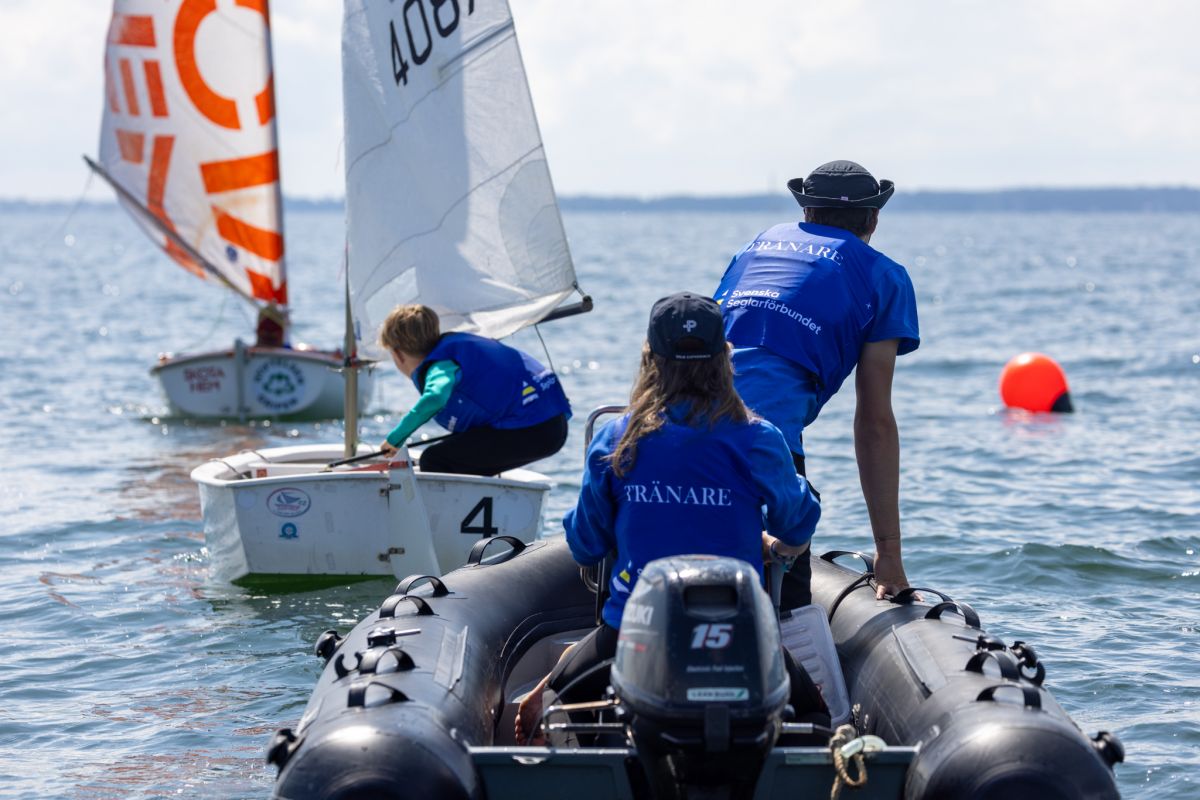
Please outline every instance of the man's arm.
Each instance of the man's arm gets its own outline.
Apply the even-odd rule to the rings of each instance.
[[[867,507],[876,548],[875,565],[878,598],[898,592],[909,585],[902,563],[901,536],[898,503],[899,469],[899,437],[891,401],[891,389],[899,339],[865,343],[856,370],[856,388],[857,398],[854,422],[854,441],[862,491]]]

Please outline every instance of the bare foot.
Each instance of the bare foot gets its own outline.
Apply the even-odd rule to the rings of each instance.
[[[543,709],[543,695],[549,676],[546,676],[519,701],[514,723],[514,736],[517,743],[524,745],[541,746],[545,745],[546,741],[539,724]]]

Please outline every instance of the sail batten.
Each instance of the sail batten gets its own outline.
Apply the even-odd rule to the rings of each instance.
[[[422,0],[386,4],[347,0],[343,34],[347,240],[353,313],[371,348],[377,326],[391,308],[400,303],[424,303],[439,313],[445,330],[466,330],[499,339],[538,321],[576,290],[575,275],[521,60],[510,10],[504,0],[436,4]]]
[[[97,161],[128,212],[150,238],[194,275],[217,280],[252,300],[286,306],[287,292],[267,1],[219,5],[211,0],[115,0],[104,65],[106,100]]]

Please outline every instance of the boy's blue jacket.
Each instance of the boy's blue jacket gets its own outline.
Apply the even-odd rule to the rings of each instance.
[[[411,375],[418,392],[423,392],[426,372],[434,362],[448,360],[460,366],[459,377],[445,406],[434,417],[443,428],[457,432],[483,426],[505,429],[530,427],[562,414],[570,415],[569,403],[555,373],[524,352],[492,339],[465,333],[450,333],[444,335]]]

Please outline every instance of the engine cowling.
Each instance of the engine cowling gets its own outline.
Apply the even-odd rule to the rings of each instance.
[[[762,763],[779,734],[790,686],[783,660],[776,616],[755,568],[737,559],[702,556],[680,556],[653,561],[644,568],[625,607],[611,677],[612,686],[628,714],[633,740],[658,797],[680,796],[683,786],[746,783],[733,795],[750,794]]]

